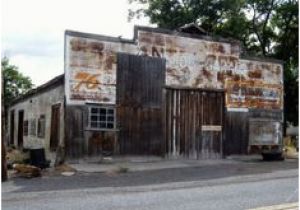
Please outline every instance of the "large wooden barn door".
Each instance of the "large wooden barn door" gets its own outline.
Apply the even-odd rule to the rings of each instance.
[[[166,63],[165,59],[151,57],[131,55],[120,53],[117,56],[117,117],[119,133],[118,138],[120,154],[158,155],[162,154],[163,139],[162,112],[162,93],[165,82],[165,73]]]
[[[165,151],[169,156],[178,157],[185,157],[193,159],[217,159],[222,157],[223,147],[224,110],[224,92],[194,89],[182,89],[166,88],[165,91],[165,120]]]

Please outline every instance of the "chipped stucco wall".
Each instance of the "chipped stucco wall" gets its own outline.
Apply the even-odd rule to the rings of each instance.
[[[64,85],[60,85],[58,86],[39,94],[35,94],[34,96],[27,98],[23,101],[17,103],[9,108],[8,113],[9,119],[9,127],[11,122],[10,115],[11,111],[14,110],[14,145],[18,145],[18,120],[19,111],[24,110],[24,121],[29,120],[28,131],[28,136],[23,136],[23,148],[30,149],[34,149],[45,148],[47,157],[49,154],[50,139],[51,123],[51,106],[55,104],[61,103],[60,110],[60,139],[59,144],[62,145],[64,136],[64,108],[63,104],[64,98]],[[45,134],[43,138],[37,136],[38,120],[41,115],[45,115]],[[36,125],[36,135],[30,135],[30,121],[35,119]]]

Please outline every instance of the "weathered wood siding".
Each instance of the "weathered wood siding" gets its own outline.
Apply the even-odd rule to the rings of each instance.
[[[236,154],[245,154],[247,153],[248,143],[248,119],[249,113],[247,112],[226,112],[225,132],[224,153],[225,155]]]
[[[119,133],[118,139],[120,151],[120,154],[145,154],[160,155],[162,151],[161,148],[163,142],[162,129],[162,89],[165,83],[165,61],[164,59],[142,56],[138,56],[126,54],[118,54],[117,58],[117,114]]]
[[[68,158],[78,158],[86,156],[93,156],[110,155],[115,153],[116,147],[116,130],[108,131],[92,130],[88,129],[88,117],[89,115],[87,106],[66,106],[65,122],[66,126],[65,133],[65,142],[66,154]]]
[[[82,156],[85,152],[85,148],[84,131],[84,122],[83,115],[85,111],[84,107],[82,106],[67,106],[65,109],[65,133],[66,141],[65,139],[66,154],[69,158],[70,157],[74,158]]]
[[[220,91],[213,91],[197,89],[183,89],[169,88],[167,87],[165,91],[165,114],[166,118],[165,125],[165,153],[171,156],[181,156],[190,158],[213,159],[222,157],[223,149],[222,150],[223,145],[224,113],[224,92]]]

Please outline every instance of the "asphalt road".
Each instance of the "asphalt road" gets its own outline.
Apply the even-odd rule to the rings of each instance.
[[[174,169],[128,173],[113,177],[108,176],[104,174],[81,174],[71,177],[46,177],[28,180],[22,179],[15,179],[2,185],[2,209],[20,209],[24,210],[47,209],[129,209],[138,209],[142,210],[151,209],[202,209],[206,210],[215,209],[229,210],[240,209],[246,209],[277,204],[294,202],[298,202],[298,165],[297,161],[286,161],[282,162],[271,162],[243,163],[228,165],[209,166],[197,168]]]
[[[255,178],[250,181],[245,180],[242,182],[225,182],[207,186],[202,186],[195,182],[193,186],[189,185],[185,187],[184,185],[177,187],[172,183],[167,187],[154,190],[148,187],[140,188],[130,187],[125,190],[119,189],[87,189],[63,191],[31,192],[12,195],[3,195],[2,202],[2,209],[20,209],[24,210],[55,209],[70,209],[74,210],[79,209],[96,209],[144,210],[153,209],[157,210],[164,209],[172,209],[176,210],[189,209],[193,209],[197,210],[201,209],[208,210],[212,209],[233,210],[247,209],[257,207],[294,202],[298,201],[298,176],[292,177],[270,178],[261,180],[260,175],[254,175]]]
[[[145,171],[124,173],[113,176],[108,175],[104,173],[78,173],[74,176],[69,177],[55,176],[44,176],[40,178],[28,179],[20,178],[16,178],[1,185],[4,187],[16,186],[15,192],[49,191],[50,190],[67,190],[87,188],[110,187],[118,187],[137,186],[159,184],[178,182],[187,182],[222,178],[253,174],[265,174],[280,170],[294,169],[298,169],[298,160],[290,160],[282,161],[266,162],[258,160],[245,161],[247,162],[239,161],[233,164],[226,164],[210,165],[199,167],[176,168]]]

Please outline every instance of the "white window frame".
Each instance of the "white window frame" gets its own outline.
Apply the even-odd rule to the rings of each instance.
[[[109,105],[93,104],[89,104],[88,107],[88,124],[87,129],[89,130],[106,131],[112,131],[116,130],[116,107],[114,106]],[[92,113],[92,109],[95,109],[93,108],[100,109],[106,109],[105,120],[106,121],[102,121],[98,120],[93,122],[96,122],[97,124],[104,123],[106,124],[106,126],[104,127],[93,127],[92,124],[93,121],[91,119],[92,117],[92,115],[99,117],[100,117],[100,112],[99,112],[95,114]],[[106,115],[113,116],[113,121],[109,121],[107,120],[108,116]],[[113,125],[113,127],[111,128],[107,128],[107,124],[108,123],[112,123]],[[108,110],[113,110],[113,114],[107,114]]]

